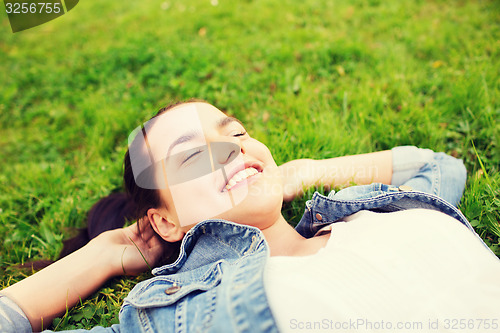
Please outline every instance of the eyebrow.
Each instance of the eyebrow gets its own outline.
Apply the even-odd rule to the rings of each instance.
[[[233,122],[236,122],[243,126],[242,122],[236,118],[234,117],[228,116],[230,117],[221,118],[217,123],[217,128],[220,129],[224,127]]]
[[[199,136],[200,136],[200,132],[196,131],[195,132],[191,132],[183,135],[179,137],[170,145],[166,157],[170,156],[170,154],[173,148],[178,145],[183,143],[188,142]],[[231,123],[236,122],[243,126],[243,124],[237,118],[231,117],[224,117],[217,121],[216,128],[221,129],[225,127]]]

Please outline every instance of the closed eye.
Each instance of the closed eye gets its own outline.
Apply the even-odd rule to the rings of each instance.
[[[243,136],[248,133],[245,131],[243,131],[243,132],[235,134],[232,136],[235,137]]]
[[[230,159],[234,156],[235,152],[234,149],[228,156],[225,162],[222,163],[224,164],[226,164],[233,159]]]
[[[199,150],[195,151],[195,152],[191,154],[181,162],[181,166],[182,165],[188,161],[189,160],[197,155],[202,152],[202,150]]]

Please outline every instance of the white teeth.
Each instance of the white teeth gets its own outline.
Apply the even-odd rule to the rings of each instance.
[[[258,173],[258,172],[259,171],[252,167],[249,167],[236,173],[229,181],[225,188],[227,191],[239,182],[245,179]]]

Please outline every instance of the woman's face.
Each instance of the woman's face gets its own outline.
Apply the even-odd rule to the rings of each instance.
[[[210,218],[220,218],[264,229],[276,221],[280,217],[283,194],[281,174],[268,148],[260,142],[250,137],[241,123],[234,118],[229,117],[210,104],[198,102],[179,105],[157,117],[144,127],[149,153],[160,167],[156,171],[155,178],[158,184],[164,184],[159,191],[171,219],[185,231],[197,223]]]

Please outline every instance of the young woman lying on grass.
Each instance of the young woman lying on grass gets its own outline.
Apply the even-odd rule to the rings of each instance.
[[[260,332],[337,329],[348,331],[406,328],[410,326],[440,331],[453,328],[454,320],[467,320],[471,330],[486,330],[499,326],[500,263],[473,230],[466,218],[456,208],[464,188],[466,173],[461,161],[447,155],[413,147],[396,147],[389,151],[323,160],[295,160],[278,167],[266,146],[250,136],[239,121],[204,102],[188,102],[165,109],[133,134],[125,159],[124,182],[136,209],[138,222],[128,227],[101,233],[82,248],[18,283],[1,291],[0,322],[2,332],[36,332],[82,298],[86,298],[111,277],[142,272],[152,264],[155,277],[138,284],[127,297],[120,312],[120,324],[107,328],[97,327],[95,331],[130,332],[205,331],[222,332]],[[291,200],[305,187],[319,184],[344,185],[352,181],[366,185],[349,187],[326,197],[316,192],[307,204],[304,215],[294,230],[281,215],[282,199]]]

